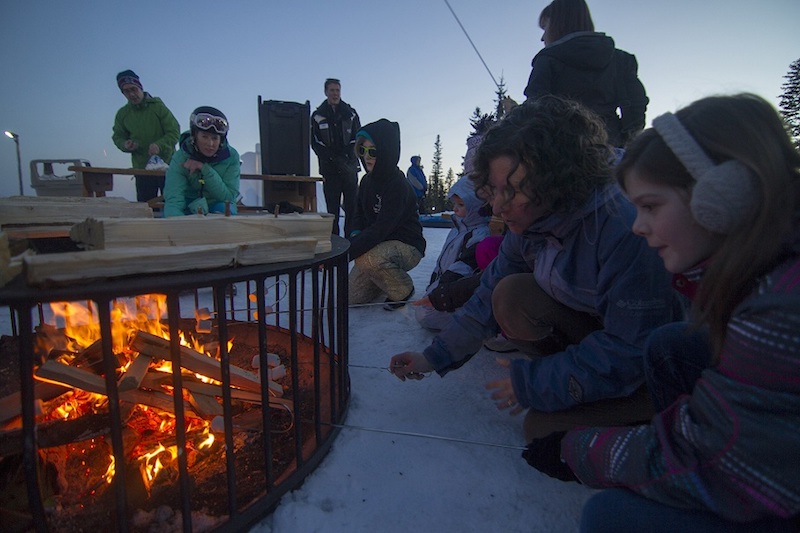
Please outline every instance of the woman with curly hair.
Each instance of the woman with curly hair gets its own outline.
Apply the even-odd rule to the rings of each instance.
[[[630,231],[636,213],[611,178],[610,163],[613,157],[604,126],[597,117],[579,104],[552,95],[518,106],[486,134],[479,149],[473,176],[477,189],[509,228],[498,256],[485,272],[473,297],[457,312],[424,352],[406,352],[393,356],[390,368],[399,379],[417,378],[433,369],[442,375],[461,366],[480,349],[482,341],[495,335],[499,328],[530,357],[512,360],[508,378],[488,383],[499,409],[510,409],[513,415],[529,408],[524,427],[527,440],[600,420],[615,420],[618,425],[649,419],[653,412],[644,384],[643,345],[651,330],[682,317],[682,306],[670,287],[670,277],[655,251],[648,249],[646,241]]]

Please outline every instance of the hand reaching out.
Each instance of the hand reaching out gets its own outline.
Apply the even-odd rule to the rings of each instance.
[[[433,371],[433,368],[422,353],[418,352],[404,352],[391,357],[389,370],[402,381],[409,379],[419,380],[425,377],[424,374]]]
[[[500,410],[510,409],[509,415],[517,415],[524,411],[524,408],[519,404],[514,392],[513,385],[510,377],[486,383],[486,388],[492,391],[491,398],[497,402],[496,407]],[[510,361],[506,358],[497,358],[497,363],[506,368],[510,366]]]
[[[413,306],[423,306],[427,307],[432,308],[433,306],[428,296],[424,296],[413,302],[412,303]]]

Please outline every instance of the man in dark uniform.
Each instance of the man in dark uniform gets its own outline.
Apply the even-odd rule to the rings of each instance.
[[[339,235],[339,212],[341,206],[344,211],[344,236],[349,237],[350,227],[355,210],[358,181],[357,174],[360,169],[354,150],[356,133],[361,129],[360,120],[356,110],[341,99],[341,84],[338,79],[330,78],[325,81],[324,89],[327,99],[313,112],[311,122],[312,126],[311,145],[319,160],[319,169],[324,180],[323,189],[328,212],[334,215],[332,233]]]

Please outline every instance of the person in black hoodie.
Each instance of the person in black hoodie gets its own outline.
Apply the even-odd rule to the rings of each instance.
[[[414,284],[408,272],[417,265],[424,255],[426,244],[419,219],[415,194],[404,173],[397,166],[400,155],[400,134],[399,125],[386,119],[381,119],[363,127],[356,135],[355,150],[368,173],[363,178],[358,188],[356,209],[349,236],[350,244],[350,259],[355,262],[349,277],[349,304],[358,304],[371,302],[382,294],[386,295],[385,309],[392,310],[402,307],[414,293]]]
[[[595,32],[590,12],[585,0],[554,0],[540,13],[539,24],[543,31],[542,40],[545,46],[532,60],[532,70],[524,93],[528,100],[552,94],[578,101],[601,117],[605,124],[611,145],[620,148],[644,128],[646,107],[649,102],[644,87],[638,77],[638,64],[634,55],[615,48],[614,40],[603,33]]]

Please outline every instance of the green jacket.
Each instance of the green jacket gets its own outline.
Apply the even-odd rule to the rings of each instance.
[[[145,168],[150,156],[148,152],[149,144],[156,143],[160,149],[159,155],[165,162],[169,163],[174,152],[180,133],[179,123],[159,97],[152,97],[149,93],[145,93],[143,101],[135,105],[128,103],[117,111],[113,128],[112,140],[121,151],[127,151],[124,147],[125,142],[129,139],[138,143],[138,148],[131,153],[132,168]]]
[[[168,217],[195,214],[199,206],[205,214],[211,212],[224,213],[224,203],[229,201],[232,214],[236,214],[236,204],[239,193],[240,175],[240,157],[237,151],[225,141],[217,153],[223,153],[227,149],[229,157],[216,161],[205,162],[200,172],[190,173],[182,164],[191,158],[202,161],[202,156],[191,157],[193,150],[188,140],[189,132],[185,132],[182,136],[181,148],[175,154],[167,171],[164,192],[164,216]]]

